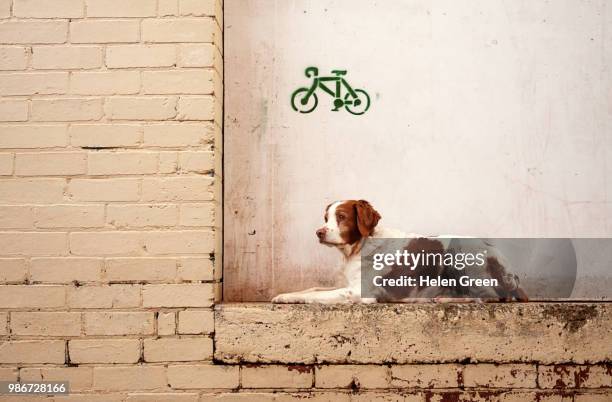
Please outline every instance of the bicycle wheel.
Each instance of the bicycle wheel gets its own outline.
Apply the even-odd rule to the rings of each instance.
[[[318,99],[315,93],[311,94],[311,96],[307,99],[305,99],[305,95],[309,92],[309,88],[299,88],[292,94],[291,101],[292,108],[296,111],[303,113],[309,113],[313,111],[317,107],[318,103]]]
[[[370,105],[370,98],[368,94],[364,90],[358,89],[353,90],[357,96],[352,101],[348,98],[352,96],[348,92],[345,96],[345,102],[347,102],[345,107],[348,112],[355,115],[360,115],[365,113],[369,109]]]

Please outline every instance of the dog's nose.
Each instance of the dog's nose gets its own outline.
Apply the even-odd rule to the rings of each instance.
[[[320,240],[324,239],[325,235],[327,230],[325,228],[321,228],[316,231],[316,235]]]

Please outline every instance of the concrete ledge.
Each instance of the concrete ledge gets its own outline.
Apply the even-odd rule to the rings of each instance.
[[[280,363],[297,364],[334,363],[338,364],[391,363],[489,362],[500,363],[514,362],[559,363],[599,363],[612,361],[612,303],[510,303],[506,304],[397,304],[321,306],[317,305],[225,304],[215,306],[215,360],[228,363]]]

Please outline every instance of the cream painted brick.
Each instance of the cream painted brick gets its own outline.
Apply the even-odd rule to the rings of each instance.
[[[84,258],[74,257],[64,258],[61,257],[57,258],[32,258],[30,262],[30,279],[34,282],[59,283],[70,283],[74,281],[83,282],[88,282],[99,281],[101,278],[103,264],[103,260],[99,258]]]
[[[84,174],[86,172],[87,160],[87,154],[82,152],[55,152],[51,153],[43,152],[37,153],[17,153],[15,156],[15,174],[19,176],[42,176],[59,175],[64,176]]]
[[[0,43],[7,44],[15,44],[62,43],[66,42],[68,31],[68,22],[61,20],[48,20],[44,21],[28,20],[8,21],[0,22]]]
[[[107,211],[107,222],[112,225],[118,227],[137,227],[160,226],[175,226],[178,221],[178,206],[170,204],[128,204],[124,205],[109,205]]]
[[[151,312],[93,312],[89,313],[84,313],[84,329],[85,335],[152,335],[154,332],[154,314]]]
[[[35,226],[39,228],[56,228],[60,227],[83,228],[103,227],[105,225],[104,218],[104,205],[53,205],[51,206],[39,206],[34,208],[35,216]]]
[[[140,35],[139,20],[90,20],[79,20],[70,22],[70,39],[72,43],[123,43],[138,42]]]
[[[0,0],[0,18],[9,18],[11,14],[11,8],[12,0]]]
[[[68,72],[46,72],[44,73],[8,73],[0,74],[0,92],[4,95],[22,95],[45,94],[63,94],[67,93],[68,87]]]
[[[119,45],[117,46],[108,46],[106,52],[106,63],[107,67],[112,68],[145,67],[170,67],[176,64],[176,49],[174,45]]]
[[[209,171],[214,168],[214,153],[207,151],[189,151],[185,152],[179,152],[179,164],[181,171],[186,172],[194,172],[201,173]]]
[[[42,364],[48,363],[51,364],[64,364],[65,360],[65,342],[58,340],[28,340],[24,341],[0,341],[0,363],[15,364],[31,363]]]
[[[8,323],[8,313],[6,312],[0,312],[0,336],[8,335],[9,334]],[[0,367],[0,379],[3,379],[2,374],[5,374],[4,373]]]
[[[67,129],[65,125],[10,125],[6,126],[0,126],[0,148],[38,148],[61,147],[67,145]]]
[[[215,119],[215,99],[211,96],[203,96],[199,97],[193,96],[181,96],[178,101],[177,107],[178,109],[177,119],[185,121],[192,120],[198,120],[202,121],[213,120]]]
[[[44,203],[61,202],[63,199],[63,191],[66,181],[63,179],[6,179],[0,181],[0,202],[4,202],[27,203],[31,202],[36,203]]]
[[[178,319],[178,333],[183,334],[206,334],[214,332],[214,315],[213,311],[205,310],[185,310],[179,312]]]
[[[15,282],[23,282],[26,277],[26,264],[24,259],[12,258],[5,259],[0,259],[0,282],[4,283]]]
[[[144,307],[208,307],[212,306],[213,296],[213,285],[210,283],[204,283],[200,284],[176,284],[144,285],[142,294]]]
[[[140,144],[142,136],[142,127],[138,125],[104,124],[76,124],[70,126],[69,133],[72,145],[82,147],[125,147],[136,146]]]
[[[577,393],[574,395],[573,402],[609,402],[611,397],[612,392],[606,390],[601,393]],[[542,399],[538,397],[538,398],[534,400],[542,401]],[[554,397],[551,401],[554,401]],[[522,399],[523,402],[526,399]],[[542,402],[548,402],[547,400]]]
[[[612,373],[609,366],[601,364],[600,365],[582,366],[577,366],[575,367],[577,374],[578,387],[583,388],[612,388]]]
[[[105,272],[107,281],[149,281],[162,280],[171,281],[176,277],[177,263],[175,259],[165,258],[110,258],[106,260],[106,267]]]
[[[17,381],[19,375],[19,371],[18,368],[11,368],[3,367],[5,368],[0,368],[0,379],[3,381]]]
[[[431,365],[425,364],[413,365],[396,365],[392,366],[391,371],[392,380],[390,385],[394,388],[455,388],[463,384],[458,383],[461,366],[450,364],[435,364]]]
[[[153,401],[158,402],[199,402],[199,395],[196,393],[136,393],[134,394],[129,394],[125,402],[149,402]],[[202,402],[206,402],[204,399]]]
[[[170,338],[148,339],[144,339],[144,358],[146,362],[168,362],[195,361],[212,360],[213,348],[213,343],[211,338],[198,337],[196,338]]]
[[[71,84],[70,89],[72,94],[87,95],[104,95],[127,94],[137,94],[140,90],[140,73],[137,71],[105,71],[103,72],[74,72],[71,77]]]
[[[142,24],[142,39],[146,42],[156,42],[160,43],[169,42],[213,42],[216,22],[211,18],[177,18],[175,19],[170,18],[166,19],[152,19],[144,20]]]
[[[0,121],[13,122],[28,121],[28,101],[24,100],[0,100]]]
[[[66,396],[62,396],[62,402],[125,402],[125,395],[118,393],[99,393],[101,394],[84,393],[80,394],[75,393]],[[39,402],[38,400],[31,402]],[[17,402],[24,402],[22,401],[14,401]]]
[[[132,0],[128,1],[122,0],[85,0],[87,8],[87,17],[151,17],[156,15],[156,0]]]
[[[27,66],[27,48],[23,47],[11,46],[0,46],[0,70],[24,70]]]
[[[21,368],[20,373],[20,378],[24,381],[68,381],[70,384],[70,388],[71,392],[78,391],[87,391],[91,389],[93,380],[93,368],[89,367],[44,367],[42,368]]]
[[[166,368],[162,366],[155,366],[139,365],[128,367],[94,367],[94,389],[106,391],[113,390],[142,390],[163,389],[167,388]]]
[[[66,233],[43,232],[0,232],[0,249],[4,255],[62,255],[66,254],[68,250],[67,243],[67,237]]]
[[[192,176],[186,176],[184,177],[154,178],[144,178],[142,186],[142,199],[145,201],[205,201],[213,199],[212,189],[213,179],[208,177]]]
[[[158,0],[158,16],[174,16],[178,15],[178,0]]]
[[[178,170],[178,154],[175,152],[160,152],[159,159],[159,173],[176,173]]]
[[[140,197],[140,179],[74,179],[69,182],[68,192],[71,199],[75,201],[137,201]]]
[[[176,312],[159,312],[157,320],[157,335],[163,336],[174,335],[176,332]]]
[[[65,287],[61,286],[31,285],[9,285],[7,286],[0,286],[0,305],[4,308],[44,308],[63,307],[66,303],[66,291]]]
[[[115,232],[76,232],[70,233],[70,250],[73,255],[91,256],[108,255],[141,255],[142,249],[139,232]]]
[[[32,206],[17,205],[2,205],[0,208],[0,228],[5,229],[13,228],[14,229],[22,229],[33,228],[34,224],[34,212]]]
[[[67,312],[12,312],[10,318],[11,332],[15,335],[44,336],[79,336],[81,333],[81,313]]]
[[[590,365],[586,366],[576,365],[561,364],[557,365],[540,365],[538,368],[538,387],[547,389],[552,388],[562,389],[573,388],[595,388],[612,387],[612,377],[606,367],[602,365]]]
[[[86,363],[137,363],[141,354],[139,339],[76,339],[69,341],[68,345],[71,363],[81,364]]]
[[[153,255],[182,254],[207,254],[213,252],[215,244],[214,233],[210,231],[202,231],[192,230],[190,231],[169,231],[143,232],[142,234],[147,252]]]
[[[218,65],[220,56],[213,44],[206,43],[198,44],[188,44],[180,45],[179,50],[179,65],[182,67],[212,67]]]
[[[64,98],[60,99],[36,99],[32,100],[32,120],[37,121],[71,121],[98,120],[103,116],[102,99],[96,98]]]
[[[108,117],[115,120],[165,120],[174,118],[177,113],[176,107],[177,105],[177,99],[173,97],[112,97],[107,100],[106,107]]]
[[[315,377],[315,387],[320,388],[350,388],[354,387],[361,388],[389,388],[391,378],[388,366],[370,365],[325,365],[316,368]]]
[[[196,257],[190,258],[182,258],[179,260],[179,264],[177,272],[177,280],[183,280],[193,281],[196,280],[213,280],[213,264],[210,258]]]
[[[129,151],[125,152],[94,152],[89,154],[88,167],[88,173],[91,175],[113,175],[136,174],[152,174],[157,172],[158,168],[159,156],[159,152],[152,152]]]
[[[215,222],[214,219],[214,210],[215,206],[212,202],[210,203],[188,204],[181,204],[180,209],[180,215],[179,224],[182,226],[213,226]]]
[[[141,285],[106,285],[102,286],[90,286],[70,287],[67,296],[67,303],[70,308],[126,308],[137,307],[140,305],[141,291]]]
[[[200,123],[196,124],[164,124],[148,125],[144,127],[144,146],[173,147],[196,146],[201,146],[212,140],[214,127],[209,123]]]
[[[53,4],[50,8],[48,0],[13,0],[13,14],[15,17],[26,18],[78,18],[84,16],[84,4],[82,0],[53,0]]]
[[[231,389],[238,388],[239,384],[239,366],[201,365],[170,365],[168,368],[168,382],[171,388],[176,389],[203,389],[207,388],[226,389]]]
[[[90,69],[102,67],[103,53],[103,48],[98,46],[80,46],[71,45],[67,46],[36,46],[32,48],[32,67],[36,69]]]
[[[215,16],[216,6],[216,0],[179,0],[179,9],[181,15],[204,16]]]
[[[241,368],[242,372],[242,388],[311,388],[313,381],[313,373],[311,368],[307,371],[279,365],[265,365],[267,366],[250,367],[246,366]]]
[[[142,72],[143,90],[145,94],[154,94],[158,95],[169,94],[211,94],[213,91],[213,79],[212,70],[205,70],[199,69],[197,70],[182,70],[164,71],[146,71]]]
[[[10,153],[0,153],[0,176],[4,175],[9,176],[13,174],[13,168],[14,154]],[[1,223],[3,219],[2,215],[0,214],[0,227],[5,227]]]
[[[499,365],[491,364],[471,364],[464,367],[464,386],[469,387],[513,388],[535,388],[537,373],[535,366],[527,364],[503,364]]]

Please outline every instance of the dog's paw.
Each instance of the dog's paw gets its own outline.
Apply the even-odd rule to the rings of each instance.
[[[299,300],[296,296],[289,293],[284,293],[276,296],[270,301],[273,303],[280,303],[278,304],[287,303],[302,303],[304,302]]]

